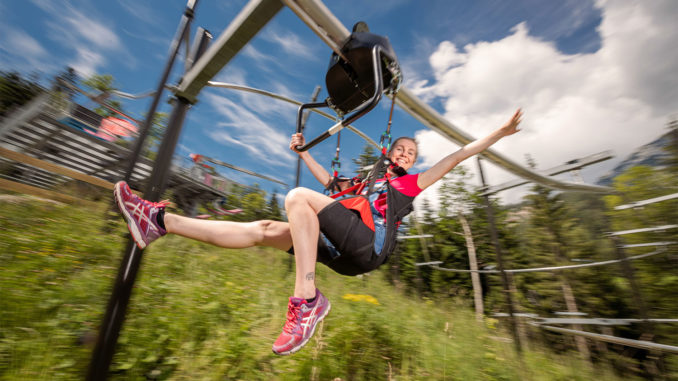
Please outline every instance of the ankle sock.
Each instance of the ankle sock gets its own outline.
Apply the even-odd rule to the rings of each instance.
[[[164,223],[164,215],[165,213],[164,209],[162,209],[157,213],[156,217],[156,221],[159,226],[163,229],[166,230]]]

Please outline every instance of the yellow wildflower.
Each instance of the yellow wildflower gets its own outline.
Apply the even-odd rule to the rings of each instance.
[[[376,298],[370,295],[356,294],[346,294],[341,298],[348,300],[358,302],[365,302],[370,303],[376,305],[380,305],[380,304]]]

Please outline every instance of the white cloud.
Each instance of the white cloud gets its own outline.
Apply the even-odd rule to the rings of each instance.
[[[268,64],[267,66],[266,63],[276,63],[277,59],[271,55],[268,55],[261,52],[258,49],[254,48],[252,44],[247,44],[242,50],[242,54],[254,60],[258,64],[264,68],[268,68]]]
[[[46,51],[38,41],[21,30],[14,30],[7,28],[2,28],[2,33],[6,36],[2,48],[8,51],[12,51],[15,54],[24,56],[28,59],[33,58],[44,58],[47,53]]]
[[[297,35],[291,32],[287,31],[284,32],[277,29],[268,29],[266,33],[262,36],[266,40],[277,44],[282,48],[283,52],[298,58],[308,60],[318,60],[317,56],[311,47],[308,40],[303,40]]]
[[[91,15],[86,15],[74,9],[70,9],[67,15],[63,15],[63,20],[69,25],[71,30],[75,31],[80,38],[83,38],[98,47],[113,50],[119,50],[121,47],[120,39],[106,22],[94,19]]]
[[[22,30],[8,28],[10,27],[0,26],[0,32],[4,37],[0,45],[0,50],[3,50],[16,59],[16,66],[21,67],[29,66],[31,69],[50,70],[54,65],[47,59],[48,54],[45,48],[35,39]]]
[[[82,77],[86,78],[97,73],[97,69],[105,60],[101,54],[93,50],[88,49],[82,46],[76,48],[76,57],[69,64],[69,66],[75,69]]]
[[[251,110],[255,110],[256,114],[261,115],[276,115],[278,120],[285,121],[295,120],[296,115],[297,106],[287,102],[251,92],[229,89],[220,89],[215,87],[211,92],[221,94],[227,94],[236,95],[241,99],[240,103],[247,106]],[[252,87],[247,83],[246,76],[246,72],[236,66],[227,66],[215,79],[216,82],[223,82],[231,84],[235,84],[247,87]],[[267,81],[267,87],[260,89],[266,91],[293,99],[298,100],[299,98],[295,93],[282,83],[277,81]]]
[[[448,41],[443,41],[438,47],[438,48],[431,56],[429,61],[436,74],[439,75],[445,71],[449,70],[452,67],[465,63],[467,60],[467,55],[458,51],[455,45]]]
[[[124,9],[132,16],[137,18],[145,24],[152,24],[156,26],[160,24],[160,20],[158,16],[157,11],[152,9],[151,6],[147,5],[145,2],[141,2],[133,0],[119,0],[118,4]]]
[[[217,125],[219,129],[209,132],[211,138],[228,144],[246,147],[253,156],[270,163],[277,165],[292,166],[294,157],[288,147],[290,134],[281,133],[279,126],[271,126],[242,104],[237,104],[228,98],[206,93],[206,99],[218,113],[224,117],[225,121]]]
[[[418,82],[417,91],[425,97],[437,97],[443,101],[446,118],[475,137],[481,137],[498,127],[520,106],[526,111],[522,132],[501,141],[492,148],[517,162],[525,163],[524,156],[528,154],[535,158],[540,168],[548,168],[575,158],[611,149],[617,156],[614,161],[619,162],[634,149],[654,139],[663,133],[667,116],[678,109],[678,50],[674,49],[678,36],[675,19],[678,15],[678,3],[674,1],[639,2],[629,1],[600,2],[603,20],[599,28],[602,40],[601,48],[595,53],[568,55],[558,51],[554,43],[531,36],[525,24],[518,24],[509,36],[497,41],[472,43],[460,48],[448,41],[443,41],[429,58],[435,80],[429,83]],[[440,138],[436,133],[426,130],[416,133],[421,145],[421,167],[428,166],[459,147]],[[488,167],[490,183],[495,184],[514,178],[511,174]]]
[[[415,36],[413,45],[415,53],[399,58],[401,68],[404,74],[404,85],[427,104],[435,97],[428,87],[430,82],[427,78],[432,72],[428,58],[436,48],[436,44],[432,42],[429,37]]]
[[[215,76],[214,81],[219,82],[223,82],[247,86],[247,71],[234,65],[228,65],[223,69]]]
[[[136,65],[136,60],[122,43],[115,31],[112,19],[100,17],[92,10],[84,10],[74,7],[70,2],[33,0],[34,4],[50,15],[46,24],[49,30],[48,37],[68,49],[73,49],[72,66],[84,76],[99,72],[101,66],[105,65],[111,59],[119,60],[129,67]]]

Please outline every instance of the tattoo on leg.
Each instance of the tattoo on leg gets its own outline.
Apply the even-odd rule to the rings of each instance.
[[[314,280],[315,275],[314,272],[311,272],[307,273],[305,277],[307,281],[308,280]]]

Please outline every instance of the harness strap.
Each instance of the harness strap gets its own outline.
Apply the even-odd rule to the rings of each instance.
[[[392,124],[392,120],[397,93],[396,91],[393,94],[386,131],[382,135],[380,141],[380,147],[381,155],[370,172],[363,181],[343,191],[330,195],[333,198],[337,198],[354,191],[359,195],[367,184],[368,187],[367,198],[373,193],[375,184],[381,173],[388,175],[387,168],[391,168],[398,177],[408,173],[397,165],[389,160],[387,156],[390,149],[391,141],[391,136],[390,132]],[[332,163],[332,168],[334,171],[334,179],[328,185],[327,190],[332,191],[337,188],[337,178],[338,174],[335,168],[335,161],[338,162],[339,150],[339,142],[340,136],[337,136],[337,143],[336,156]]]
[[[342,191],[341,190],[338,184],[339,182],[339,171],[341,168],[341,163],[339,159],[340,151],[340,144],[341,130],[337,134],[337,141],[335,157],[332,159],[331,163],[332,179],[327,185],[325,189],[325,193],[328,194],[334,192]]]
[[[341,167],[341,163],[339,159],[340,151],[340,142],[341,132],[340,130],[337,134],[337,141],[335,157],[333,159],[331,164],[331,168],[333,171],[333,176],[336,178],[338,175],[338,171]]]
[[[350,193],[354,191],[357,191],[354,193],[359,194],[361,190],[362,191],[366,183],[360,182],[344,190],[334,194],[330,195],[331,198],[335,199]]]

